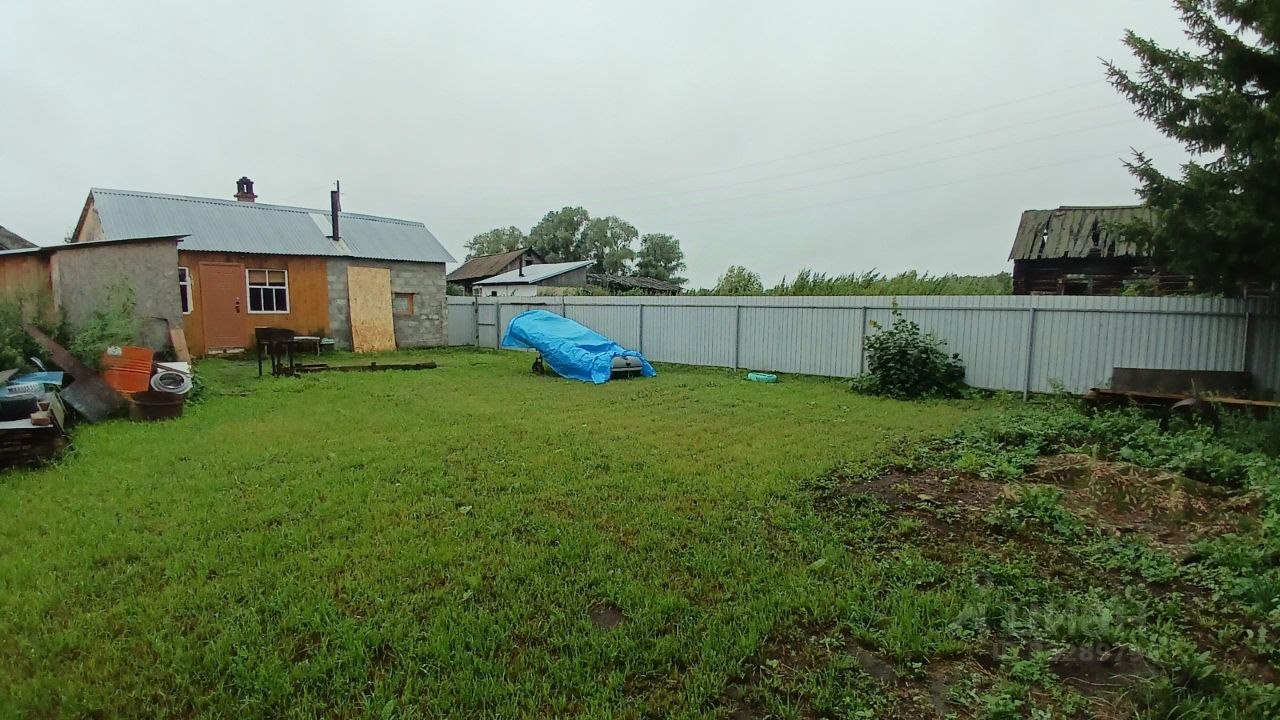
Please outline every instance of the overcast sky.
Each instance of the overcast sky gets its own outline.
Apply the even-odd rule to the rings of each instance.
[[[1071,204],[1120,204],[1133,202],[1132,181],[1119,160],[1136,146],[1175,168],[1182,151],[1144,124],[1105,82],[1099,57],[1132,63],[1120,41],[1127,26],[1167,42],[1181,42],[1180,26],[1168,0],[952,0],[791,2],[745,0],[658,2],[258,2],[182,3],[7,0],[0,11],[0,224],[40,244],[57,243],[75,223],[90,186],[230,198],[241,174],[253,178],[260,201],[325,208],[333,179],[342,179],[344,210],[422,220],[459,260],[467,238],[490,227],[516,225],[527,230],[549,209],[582,204],[594,215],[620,215],[645,232],[670,232],[682,241],[693,286],[711,285],[728,264],[745,264],[771,284],[805,266],[834,274],[868,270],[985,273],[1010,269],[1006,259],[1021,210]]]

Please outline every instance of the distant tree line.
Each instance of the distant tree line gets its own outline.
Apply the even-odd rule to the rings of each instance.
[[[477,235],[466,243],[467,258],[513,250],[523,247],[533,248],[549,262],[593,260],[592,271],[614,275],[634,275],[653,278],[681,285],[687,280],[677,275],[687,267],[678,239],[667,233],[648,233],[641,236],[634,225],[616,216],[592,217],[583,207],[565,207],[548,213],[526,234],[515,226],[493,229]]]
[[[1008,272],[989,275],[962,275],[950,274],[936,275],[906,271],[893,276],[887,276],[873,270],[858,274],[834,275],[803,269],[790,281],[786,280],[766,290],[759,275],[743,266],[733,264],[720,276],[714,288],[690,291],[694,294],[717,295],[840,296],[975,295],[1007,295],[1012,293],[1012,277]]]

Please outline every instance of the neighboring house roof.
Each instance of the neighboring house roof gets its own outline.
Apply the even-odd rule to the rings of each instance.
[[[679,285],[653,278],[636,276],[623,276],[593,273],[588,273],[587,283],[604,287],[642,290],[661,292],[679,293],[682,289]]]
[[[1075,207],[1065,206],[1052,210],[1028,210],[1023,213],[1009,258],[1012,260],[1133,256],[1138,255],[1136,246],[1120,237],[1118,225],[1137,219],[1151,219],[1151,210],[1142,206]]]
[[[340,212],[340,242],[332,241],[330,211],[241,201],[94,188],[89,195],[101,223],[104,240],[145,236],[186,235],[182,250],[239,253],[315,256],[330,256],[437,263],[451,262],[455,260],[420,222]]]
[[[26,249],[38,247],[36,244],[30,242],[2,226],[0,226],[0,250],[13,250]]]
[[[505,271],[506,267],[511,263],[527,255],[537,258],[539,263],[544,263],[544,258],[532,248],[521,248],[515,250],[492,254],[473,257],[469,259],[462,265],[448,274],[447,280],[451,282],[460,282],[491,277]]]
[[[514,270],[479,281],[475,285],[498,285],[537,284],[570,272],[591,266],[594,261],[588,260],[571,262],[542,264],[526,266],[521,275],[521,270]]]

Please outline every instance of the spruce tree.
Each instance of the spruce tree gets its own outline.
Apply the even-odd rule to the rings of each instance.
[[[1128,30],[1125,40],[1141,67],[1135,73],[1123,70],[1113,63],[1106,64],[1110,82],[1133,102],[1140,117],[1151,121],[1166,135],[1180,142],[1196,157],[1181,167],[1181,178],[1166,176],[1141,152],[1127,166],[1140,182],[1139,195],[1155,211],[1153,223],[1127,226],[1125,234],[1172,269],[1194,275],[1198,288],[1235,294],[1247,283],[1273,287],[1280,276],[1280,35],[1280,0],[1175,0],[1195,51],[1165,48]]]

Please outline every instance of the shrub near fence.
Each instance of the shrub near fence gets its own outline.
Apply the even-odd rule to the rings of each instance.
[[[1280,307],[1273,301],[1167,297],[959,296],[914,296],[895,299],[907,318],[933,333],[966,361],[966,383],[974,387],[1025,392],[1049,392],[1059,388],[1078,393],[1107,383],[1113,367],[1251,371],[1258,389],[1280,390]],[[496,348],[509,321],[525,309],[543,308],[566,315],[657,361],[853,378],[865,371],[864,341],[873,331],[869,323],[891,324],[892,297],[714,297],[678,296],[674,297],[449,297],[449,344]]]

